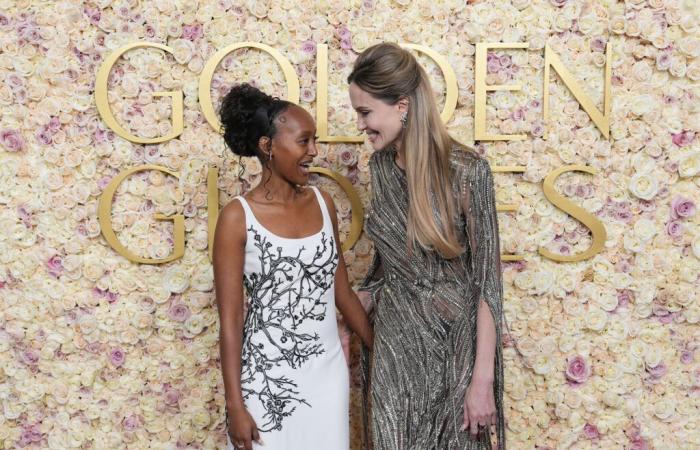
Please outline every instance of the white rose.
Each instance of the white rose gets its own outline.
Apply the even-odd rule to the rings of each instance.
[[[213,290],[213,269],[211,265],[210,265],[196,273],[192,279],[192,288],[203,292],[207,292]]]
[[[700,152],[696,152],[687,155],[679,162],[678,172],[680,176],[685,178],[690,177],[697,175],[700,171]]]
[[[171,45],[173,52],[174,57],[179,64],[185,64],[190,61],[195,51],[194,45],[191,41],[184,39],[176,39]]]
[[[163,286],[170,292],[179,294],[184,292],[189,285],[189,274],[182,268],[178,266],[174,266],[169,268],[165,275],[163,282]]]
[[[675,414],[675,407],[674,400],[670,398],[661,398],[654,406],[654,415],[663,421],[669,421]]]
[[[656,235],[657,231],[657,227],[653,221],[645,218],[641,218],[635,223],[634,228],[635,235],[640,239],[645,242],[649,241]]]
[[[650,173],[638,173],[631,178],[629,185],[629,189],[636,197],[647,200],[651,200],[657,193],[659,189],[658,180]]]
[[[698,234],[694,239],[692,243],[692,249],[693,253],[696,258],[700,259],[700,234]]]
[[[533,369],[537,374],[542,375],[549,373],[554,366],[555,362],[553,354],[549,353],[543,353],[536,356],[533,362]]]
[[[601,309],[595,308],[591,308],[588,312],[585,318],[587,328],[594,331],[601,331],[604,329],[607,322],[607,314]]]
[[[538,295],[544,294],[550,291],[554,284],[555,278],[552,272],[542,270],[544,271],[538,271],[533,278],[534,288],[534,293]]]
[[[632,99],[629,105],[630,107],[630,111],[637,116],[641,116],[649,112],[652,107],[658,103],[652,95],[647,94],[643,94],[637,96]]]

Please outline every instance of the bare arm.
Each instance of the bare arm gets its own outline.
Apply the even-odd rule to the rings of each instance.
[[[257,426],[245,408],[241,388],[241,368],[244,314],[243,278],[246,238],[246,224],[244,211],[239,201],[232,201],[222,211],[218,219],[214,238],[213,259],[216,299],[220,322],[220,354],[225,393],[225,403],[230,422],[229,433],[234,443],[241,443],[245,449],[252,448],[251,440],[259,440]]]
[[[491,311],[486,303],[483,299],[479,301],[479,306],[477,316],[477,342],[476,357],[473,376],[472,383],[482,383],[491,384],[494,380],[494,367],[496,340],[496,332],[494,320]]]
[[[472,434],[477,435],[479,426],[497,425],[502,411],[497,408],[497,404],[502,405],[501,395],[502,389],[502,365],[500,347],[499,330],[502,318],[502,292],[499,237],[494,185],[491,170],[486,160],[478,160],[472,175],[473,187],[466,212],[469,223],[471,246],[474,255],[476,287],[478,291],[478,304],[476,330],[476,354],[471,380],[465,396],[465,414],[464,428],[469,427]],[[498,358],[499,366],[495,366]]]
[[[349,283],[347,271],[341,248],[338,230],[336,209],[333,201],[329,194],[322,192],[324,200],[328,206],[329,212],[333,223],[334,233],[339,255],[339,262],[335,277],[335,302],[349,328],[359,336],[367,347],[372,348],[373,344],[373,332],[366,312]]]

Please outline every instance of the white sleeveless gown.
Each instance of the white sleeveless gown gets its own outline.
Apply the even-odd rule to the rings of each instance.
[[[347,450],[349,446],[349,389],[348,368],[337,331],[334,286],[338,257],[332,222],[324,200],[317,188],[312,187],[323,215],[323,225],[320,231],[310,236],[297,239],[283,238],[272,233],[258,222],[246,200],[241,196],[237,197],[245,211],[247,238],[245,252],[244,281],[248,302],[248,309],[244,324],[241,383],[245,404],[257,424],[264,446],[253,444],[253,449],[270,450]],[[229,438],[226,449],[235,450]]]

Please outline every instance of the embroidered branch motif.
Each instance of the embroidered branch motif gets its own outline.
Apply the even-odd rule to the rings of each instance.
[[[254,245],[259,251],[261,271],[244,277],[244,284],[249,300],[248,312],[245,321],[245,334],[242,347],[242,363],[241,384],[244,400],[256,396],[266,410],[264,424],[257,424],[261,431],[281,430],[283,418],[290,416],[299,404],[312,406],[299,394],[297,382],[286,376],[273,376],[274,368],[286,366],[292,369],[298,369],[313,357],[320,355],[325,351],[317,333],[309,333],[308,321],[323,321],[327,313],[326,302],[321,300],[323,294],[334,286],[334,276],[338,261],[337,251],[333,236],[322,233],[320,242],[312,252],[301,246],[296,256],[282,255],[282,247],[275,247],[252,226],[247,230],[253,233]]]

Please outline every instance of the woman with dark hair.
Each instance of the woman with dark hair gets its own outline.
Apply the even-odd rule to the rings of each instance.
[[[502,293],[498,229],[492,173],[486,160],[455,142],[448,134],[437,108],[428,77],[411,53],[395,44],[384,43],[367,48],[358,58],[348,79],[351,102],[358,115],[358,128],[366,134],[375,152],[371,158],[372,201],[366,231],[375,244],[375,259],[362,288],[374,306],[375,341],[365,405],[371,400],[371,431],[374,450],[414,450],[491,449],[489,430],[496,434],[499,449],[505,449],[503,401],[503,370],[501,348]]]
[[[366,314],[350,286],[340,246],[335,206],[330,196],[314,187],[308,187],[310,165],[316,153],[314,121],[306,110],[292,103],[274,98],[247,84],[233,87],[223,100],[220,114],[226,143],[236,155],[260,158],[263,164],[262,183],[243,196],[238,196],[223,208],[218,220],[214,238],[213,259],[217,303],[220,320],[220,349],[227,411],[228,447],[250,450],[262,445],[271,450],[314,450],[345,449],[349,448],[348,371],[337,328],[336,305],[352,330],[358,333],[365,345],[372,346],[372,335]]]

